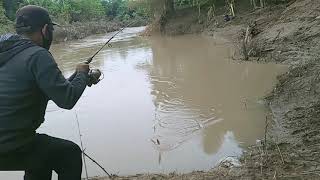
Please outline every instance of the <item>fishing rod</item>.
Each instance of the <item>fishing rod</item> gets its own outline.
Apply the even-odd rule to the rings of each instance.
[[[89,58],[85,61],[85,64],[90,64],[93,60],[94,57],[109,44],[112,39],[113,39],[126,28],[133,24],[133,23],[137,21],[137,20],[129,23],[125,26],[122,28],[110,38],[108,40],[102,47],[98,50]],[[91,69],[88,74],[90,79],[90,82],[93,83],[89,85],[89,87],[93,84],[97,84],[104,78],[100,79],[100,78],[103,73],[98,69]]]
[[[86,60],[85,64],[90,64],[95,56],[98,54],[99,54],[100,51],[104,49],[104,47],[108,45],[112,39],[114,39],[119,33],[124,32],[122,31],[131,25],[135,22],[137,21],[133,21],[127,24],[127,25],[122,28],[110,38],[108,40],[102,47],[93,54],[90,58]]]

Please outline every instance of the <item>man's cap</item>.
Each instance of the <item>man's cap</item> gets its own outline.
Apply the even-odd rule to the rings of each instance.
[[[15,27],[18,28],[29,28],[27,27],[34,28],[42,27],[46,24],[57,25],[59,26],[59,24],[52,22],[52,21],[48,12],[46,9],[38,6],[32,5],[28,5],[19,9],[16,14],[16,22]]]

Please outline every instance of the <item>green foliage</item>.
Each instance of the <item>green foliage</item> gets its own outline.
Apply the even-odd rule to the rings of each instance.
[[[70,1],[69,4],[69,10],[72,22],[73,21],[86,21],[94,19],[103,17],[104,15],[104,9],[100,0],[80,0],[76,1]]]
[[[10,22],[8,18],[5,15],[5,10],[2,5],[2,0],[0,0],[0,34],[6,33],[7,32],[12,31],[12,22]]]
[[[21,0],[3,0],[3,2],[1,4],[5,10],[5,14],[10,20],[14,20],[15,18],[15,13],[19,6],[19,4],[23,1]]]
[[[105,11],[105,15],[111,18],[115,18],[121,21],[127,21],[132,19],[141,18],[147,19],[147,18],[151,16],[150,5],[149,1],[147,0],[103,0],[102,3]]]
[[[102,2],[105,10],[106,15],[113,18],[118,16],[122,16],[128,13],[128,9],[126,5],[127,5],[127,1],[121,0],[107,0],[109,1],[104,1]]]
[[[107,17],[112,19],[116,18],[118,20],[123,21],[133,19],[137,17],[142,17],[146,18],[150,15],[149,8],[148,0],[92,0],[3,0],[12,3],[14,2],[21,6],[32,4],[33,5],[38,5],[47,8],[52,16],[56,18],[60,21],[68,22],[83,21],[87,21],[95,19],[99,19]],[[12,11],[16,11],[17,7],[13,8],[12,6]]]
[[[138,0],[134,1],[128,1],[128,8],[131,9],[135,10],[136,15],[141,17],[150,18],[152,15],[150,0]]]
[[[61,20],[63,20],[67,22],[76,21],[82,21],[91,20],[96,18],[100,18],[104,14],[102,5],[101,0],[23,0],[25,1],[21,4],[24,5],[29,5],[27,4],[38,5],[44,7],[48,9],[51,15]]]

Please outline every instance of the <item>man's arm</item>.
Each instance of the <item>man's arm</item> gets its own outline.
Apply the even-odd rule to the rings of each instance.
[[[37,84],[42,91],[48,96],[50,100],[52,100],[60,107],[66,109],[72,109],[79,99],[84,91],[87,85],[88,81],[88,72],[85,70],[77,71],[72,81],[66,80],[59,69],[51,54],[48,51],[45,50],[37,52],[35,55],[33,55],[29,65],[30,69],[34,76]]]

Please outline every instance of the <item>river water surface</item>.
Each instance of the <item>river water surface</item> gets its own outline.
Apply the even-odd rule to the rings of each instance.
[[[95,58],[92,67],[101,69],[104,73],[104,79],[96,86],[87,89],[75,108],[70,111],[60,109],[50,101],[47,111],[46,121],[41,127],[38,132],[68,139],[80,144],[77,126],[76,115],[79,119],[85,150],[112,174],[128,175],[139,173],[149,173],[190,172],[194,170],[207,170],[213,167],[226,156],[240,156],[245,147],[256,142],[263,137],[266,117],[268,111],[263,102],[263,97],[272,90],[276,82],[276,76],[286,71],[287,67],[271,64],[239,63],[233,60],[234,50],[232,45],[225,40],[191,35],[175,37],[140,37],[136,35],[144,28],[129,28],[112,41],[112,46],[105,49]],[[77,63],[83,61],[102,45],[113,33],[105,35],[93,36],[82,40],[54,45],[51,51],[65,76],[71,75]],[[0,179],[11,180],[21,179],[22,172],[0,172]],[[104,176],[103,172],[87,159],[89,176]]]

